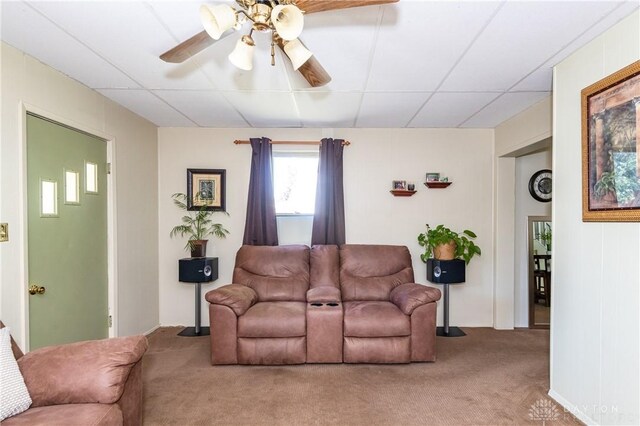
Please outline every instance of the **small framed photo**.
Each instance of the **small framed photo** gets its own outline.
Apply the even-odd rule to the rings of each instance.
[[[225,181],[226,169],[187,169],[187,208],[192,211],[204,209],[210,211],[225,211]]]
[[[436,182],[440,180],[440,173],[428,172],[426,174],[426,181],[429,182]]]
[[[407,185],[405,180],[396,180],[392,181],[393,185],[392,185],[394,190],[406,190]]]

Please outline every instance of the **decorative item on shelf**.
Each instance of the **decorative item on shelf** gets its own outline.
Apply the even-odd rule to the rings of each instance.
[[[463,259],[467,265],[475,255],[481,255],[481,249],[470,239],[474,239],[478,236],[473,232],[469,230],[465,230],[459,233],[452,230],[442,225],[432,228],[427,224],[427,231],[418,235],[418,244],[426,249],[421,256],[421,260],[426,263],[428,259],[432,257],[439,260]]]
[[[171,237],[179,236],[183,237],[186,236],[189,238],[185,248],[191,251],[191,257],[205,257],[206,253],[207,237],[211,235],[218,238],[225,238],[230,233],[221,223],[213,223],[212,216],[215,212],[207,209],[205,205],[201,206],[196,212],[189,211],[187,202],[188,196],[183,193],[176,193],[171,196],[175,204],[179,209],[189,212],[182,219],[182,224],[174,227],[170,233]],[[199,192],[195,196],[200,197]]]
[[[414,195],[417,191],[415,191],[415,185],[413,185],[414,189],[407,189],[407,182],[404,180],[393,180],[392,183],[392,187],[393,189],[389,191],[395,196],[410,196]]]
[[[414,191],[415,189],[415,184],[413,183],[408,183],[407,185],[407,189],[410,191]]]
[[[429,182],[435,182],[440,181],[440,173],[431,172],[427,172],[426,175],[426,181]]]

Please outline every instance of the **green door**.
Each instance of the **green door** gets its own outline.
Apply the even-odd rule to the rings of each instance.
[[[108,337],[107,213],[106,141],[33,115],[27,115],[28,245],[29,301],[29,325],[30,349],[52,345]]]

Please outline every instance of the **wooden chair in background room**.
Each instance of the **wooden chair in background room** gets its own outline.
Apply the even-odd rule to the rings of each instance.
[[[534,255],[534,269],[535,291],[535,303],[542,299],[545,303],[546,308],[550,306],[551,292],[551,255]]]

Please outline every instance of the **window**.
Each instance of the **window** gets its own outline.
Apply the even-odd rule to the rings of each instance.
[[[86,172],[85,181],[86,185],[85,192],[91,194],[98,194],[98,167],[96,163],[86,162],[85,165]]]
[[[40,195],[41,201],[40,205],[41,209],[41,217],[57,217],[58,213],[57,202],[57,182],[52,180],[41,179],[40,184]]]
[[[315,199],[318,165],[318,152],[310,151],[302,152],[273,152],[273,170],[275,206],[277,215],[313,215],[315,208]]]
[[[71,170],[65,170],[65,204],[79,205],[79,198],[79,173]]]

